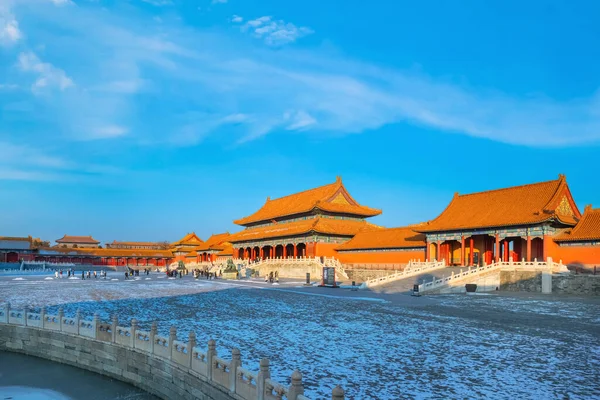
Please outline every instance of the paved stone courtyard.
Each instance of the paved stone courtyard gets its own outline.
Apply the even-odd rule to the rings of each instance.
[[[246,283],[165,278],[163,274],[154,274],[126,282],[120,274],[110,274],[107,280],[52,279],[48,276],[0,276],[0,299],[10,301],[14,307],[50,305],[47,312],[56,312],[59,305],[71,316],[79,307],[86,316],[98,311],[105,320],[117,313],[122,324],[135,317],[146,330],[154,320],[158,321],[161,334],[167,334],[170,324],[179,327],[179,337],[185,340],[190,329],[195,331],[200,343],[214,337],[217,341],[219,354],[228,359],[231,346],[240,348],[245,367],[258,371],[258,360],[264,356],[271,360],[273,378],[287,385],[292,371],[297,368],[303,373],[308,396],[315,399],[328,398],[334,385],[341,383],[350,399],[447,398],[554,398],[587,399],[600,396],[598,381],[600,374],[600,300],[532,295],[453,295],[416,298],[399,294],[392,295],[342,289],[304,288],[301,282],[282,282],[277,287],[256,281]]]

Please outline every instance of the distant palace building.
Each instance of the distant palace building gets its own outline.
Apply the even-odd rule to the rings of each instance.
[[[160,243],[148,242],[122,242],[113,240],[113,243],[106,243],[106,249],[135,249],[156,250],[164,249],[164,245]]]
[[[193,263],[222,261],[227,258],[252,259],[334,256],[347,266],[372,264],[368,268],[378,268],[376,264],[403,264],[412,259],[445,260],[447,265],[472,266],[502,260],[544,260],[549,257],[567,264],[591,265],[600,264],[600,210],[587,205],[582,215],[572,196],[564,175],[559,175],[558,179],[549,181],[462,195],[456,194],[440,215],[429,221],[404,227],[384,228],[368,222],[368,218],[381,214],[381,210],[361,205],[348,193],[339,176],[334,183],[276,199],[267,198],[263,206],[251,215],[233,222],[245,228],[237,233],[214,234],[206,242],[192,232],[170,246],[167,251],[158,243],[112,241],[105,249],[98,248],[99,242],[89,236],[66,236],[56,241],[59,245],[48,249],[40,239],[0,237],[0,262],[16,262],[23,260],[86,263],[113,266],[162,266],[178,261]]]
[[[234,256],[238,258],[251,259],[328,256],[337,256],[336,247],[352,238],[360,231],[382,229],[366,221],[366,218],[381,214],[381,210],[363,206],[353,199],[344,186],[339,176],[334,183],[277,199],[268,198],[263,206],[253,214],[233,222],[246,228],[242,231],[231,235],[228,240],[232,243]]]
[[[96,240],[91,236],[69,236],[65,234],[62,238],[56,240],[57,244],[62,247],[75,248],[97,248],[100,244],[100,242]]]

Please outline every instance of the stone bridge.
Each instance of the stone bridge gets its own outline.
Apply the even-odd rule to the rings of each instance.
[[[57,315],[48,315],[43,307],[39,313],[12,309],[7,303],[0,311],[0,351],[10,351],[22,353],[74,366],[129,383],[163,399],[244,400],[309,400],[304,394],[302,375],[296,370],[291,376],[291,384],[288,388],[270,380],[269,359],[260,360],[260,371],[254,372],[243,368],[240,351],[234,348],[231,352],[231,358],[227,360],[218,356],[214,339],[207,342],[207,349],[198,346],[194,332],[189,332],[188,342],[178,341],[176,328],[172,326],[168,337],[158,336],[156,322],[149,331],[139,330],[135,318],[128,327],[119,326],[116,317],[109,323],[101,321],[96,313],[92,320],[83,320],[78,312],[75,317],[65,317],[61,308]],[[332,400],[344,400],[344,390],[338,386],[332,390]]]

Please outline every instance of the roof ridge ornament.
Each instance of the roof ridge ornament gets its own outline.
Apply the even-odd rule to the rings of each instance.
[[[342,183],[342,177],[339,175],[337,175],[336,178],[336,183]]]

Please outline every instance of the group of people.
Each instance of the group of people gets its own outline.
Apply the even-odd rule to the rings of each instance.
[[[279,282],[278,277],[278,271],[273,272],[272,270],[268,275],[265,276],[265,282],[273,283],[277,283]]]
[[[139,276],[140,274],[140,270],[134,270],[129,268],[125,273],[125,279],[129,279],[129,277]],[[149,275],[151,270],[149,268],[145,268],[143,271],[143,272],[145,275]]]
[[[216,278],[220,277],[222,278],[222,270],[219,270],[219,272],[209,272],[208,270],[194,269],[192,272],[195,279],[199,279],[199,278],[203,277],[208,280],[214,279],[218,279]]]
[[[98,279],[99,276],[105,280],[108,273],[104,270],[99,273],[96,271],[86,271],[81,271],[81,279],[83,280],[88,279],[92,279],[92,275],[94,279]],[[64,275],[64,271],[62,270],[55,270],[54,274],[56,279],[62,279]],[[67,270],[67,278],[70,278],[71,276],[75,277],[75,272],[72,268]]]

